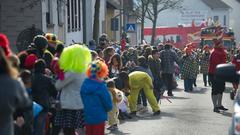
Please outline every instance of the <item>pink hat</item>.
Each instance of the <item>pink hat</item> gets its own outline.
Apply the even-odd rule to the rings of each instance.
[[[11,52],[11,50],[9,46],[9,41],[6,35],[5,35],[1,33],[0,34],[0,48],[1,46],[4,52],[7,57],[10,56]]]

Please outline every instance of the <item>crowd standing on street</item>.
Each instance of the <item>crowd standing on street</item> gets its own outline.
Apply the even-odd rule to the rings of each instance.
[[[107,120],[108,130],[118,130],[119,120],[131,119],[136,116],[139,111],[145,112],[148,111],[147,103],[152,107],[153,116],[157,116],[161,114],[159,101],[164,97],[165,90],[168,96],[174,96],[173,90],[177,87],[177,78],[184,79],[184,92],[192,92],[196,86],[196,80],[199,72],[203,74],[203,80],[204,86],[208,85],[212,87],[212,95],[213,111],[218,113],[221,110],[228,110],[222,104],[222,95],[225,88],[225,83],[217,79],[215,75],[217,64],[227,63],[227,54],[223,47],[221,39],[214,40],[214,46],[211,52],[207,44],[200,50],[189,44],[182,50],[175,48],[173,44],[169,42],[153,47],[147,44],[137,46],[127,45],[125,40],[122,40],[120,44],[109,40],[106,34],[101,35],[98,43],[92,39],[88,45],[80,44],[65,45],[57,39],[56,34],[48,33],[44,35],[38,35],[33,39],[33,43],[25,50],[16,55],[11,51],[7,37],[3,34],[0,34],[0,81],[1,85],[0,92],[0,135],[58,135],[61,131],[66,135],[86,134],[87,135],[104,135],[106,122]],[[240,54],[238,49],[238,53],[232,57],[232,63],[236,65],[239,71]]]

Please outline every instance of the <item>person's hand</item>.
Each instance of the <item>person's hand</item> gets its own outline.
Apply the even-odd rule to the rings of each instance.
[[[21,116],[22,117],[17,117],[16,122],[16,123],[18,127],[22,127],[23,126],[25,122],[23,117]]]
[[[50,69],[46,68],[45,70],[45,74],[49,77],[51,77],[52,73]]]

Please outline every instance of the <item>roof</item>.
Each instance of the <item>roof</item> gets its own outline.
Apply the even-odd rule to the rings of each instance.
[[[115,0],[107,0],[107,7],[109,8],[120,9],[120,5],[119,1]]]
[[[231,7],[221,0],[202,0],[206,5],[213,9],[230,9]]]

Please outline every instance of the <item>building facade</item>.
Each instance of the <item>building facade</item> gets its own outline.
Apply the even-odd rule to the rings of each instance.
[[[32,41],[31,31],[27,31],[29,33],[22,36],[23,31],[29,30],[34,27],[39,31],[46,33],[53,33],[57,35],[59,40],[63,41],[67,45],[74,43],[84,43],[88,44],[89,41],[93,39],[93,30],[94,18],[95,6],[96,0],[50,0],[28,1],[24,2],[21,0],[9,0],[5,1],[0,1],[0,32],[6,34],[9,38],[11,46],[14,51],[17,51],[18,46],[27,46]],[[120,41],[121,37],[121,33],[125,31],[126,24],[130,22],[132,23],[132,17],[129,17],[128,11],[133,8],[133,0],[100,0],[99,25],[99,31],[98,35],[101,35],[103,33],[107,33],[110,40],[116,41]],[[115,17],[118,18],[118,30],[114,32],[111,28],[112,23],[111,19]],[[130,33],[129,36],[134,38],[134,45],[137,41],[136,36],[132,33]],[[23,38],[20,42],[18,37]],[[126,10],[123,13],[123,9],[128,9]]]
[[[62,41],[67,45],[74,43],[72,42],[80,43],[84,42],[84,37],[86,38],[85,43],[92,39],[93,31],[94,12],[95,0],[65,0],[67,1],[59,0],[43,0],[35,1],[31,3],[27,2],[22,2],[22,0],[9,0],[7,1],[0,1],[0,32],[6,34],[10,40],[11,48],[15,51],[17,51],[16,45],[21,45],[23,41],[19,44],[17,40],[20,33],[28,28],[31,28],[34,24],[34,28],[45,33],[49,32],[54,33],[58,36],[58,39]],[[106,14],[106,0],[101,0],[99,18],[100,22],[99,25],[99,34],[106,32],[105,18]]]

